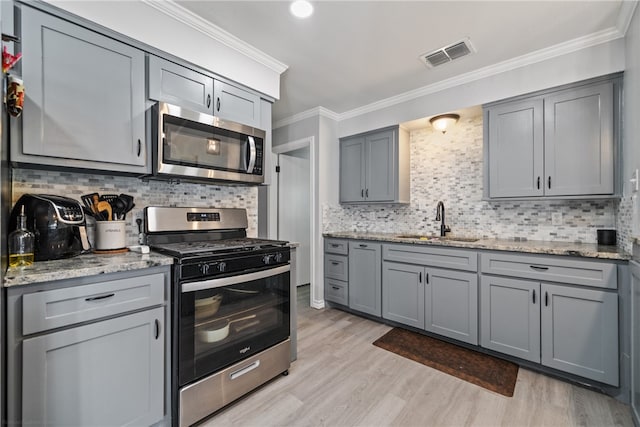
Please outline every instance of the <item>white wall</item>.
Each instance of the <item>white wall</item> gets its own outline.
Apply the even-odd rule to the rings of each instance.
[[[100,0],[45,0],[46,2],[134,39],[171,54],[272,97],[278,100],[280,87],[280,73],[262,64],[242,53],[218,41],[198,30],[165,14],[153,7],[139,0],[104,1]]]
[[[583,49],[575,52],[480,79],[385,108],[339,121],[339,136],[346,136],[373,129],[384,127],[446,112],[474,106],[531,92],[624,70],[625,66],[624,58],[625,52],[624,38]]]
[[[634,170],[640,168],[640,121],[638,116],[640,112],[640,9],[637,6],[626,35],[626,66],[624,78],[623,99],[624,97],[623,118],[623,198],[621,202],[620,221],[628,221],[632,223],[627,226],[633,237],[640,238],[640,200],[639,193],[632,192],[632,186],[629,181]],[[630,251],[630,247],[625,249]]]

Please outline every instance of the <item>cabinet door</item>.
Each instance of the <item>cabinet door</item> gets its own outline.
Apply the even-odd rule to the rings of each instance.
[[[427,268],[427,272],[425,291],[425,330],[476,345],[478,342],[478,315],[477,274],[471,273],[431,268]]]
[[[539,196],[543,195],[543,101],[538,99],[513,102],[488,109],[489,135],[489,197],[510,197]]]
[[[540,362],[540,286],[538,282],[482,275],[481,279],[480,332],[481,346],[500,352],[538,363]]]
[[[349,280],[348,284],[349,306],[351,309],[380,317],[382,308],[381,305],[382,292],[381,285],[381,248],[380,244],[376,244],[360,242],[349,242]]]
[[[640,264],[634,261],[629,262],[631,274],[631,333],[632,337],[631,342],[631,404],[632,412],[636,425],[640,425]]]
[[[424,267],[391,262],[383,262],[382,280],[383,302],[382,317],[397,322],[418,328],[424,328],[424,311],[425,295],[424,280],[425,276]]]
[[[395,198],[395,192],[397,176],[396,164],[397,166],[396,144],[397,132],[394,130],[389,130],[366,136],[365,141],[365,197],[367,201],[375,202],[386,201],[393,201]]]
[[[260,100],[259,96],[218,80],[214,80],[214,95],[215,101],[214,110],[214,114],[224,120],[228,120],[257,128],[260,128]]]
[[[168,102],[195,111],[213,114],[213,78],[166,60],[150,55],[148,66],[148,79],[149,99]]]
[[[545,194],[550,196],[565,195],[612,194],[614,190],[613,96],[613,82],[563,91],[545,98]]]
[[[164,308],[159,308],[23,340],[23,366],[29,368],[23,370],[22,407],[22,424],[27,425],[73,425],[77,426],[100,425],[118,426],[127,425],[150,425],[163,419],[164,407]]]
[[[618,358],[618,297],[616,292],[597,291],[542,283],[541,288],[542,295],[541,324],[541,346],[542,364],[560,370],[615,386],[619,385]]]
[[[365,187],[365,167],[364,163],[365,155],[365,137],[355,137],[346,139],[340,141],[340,169],[339,173],[340,189],[340,203],[351,202],[364,201],[365,197],[364,193]]]
[[[144,52],[68,22],[27,7],[22,7],[23,78],[27,88],[23,114],[22,138],[12,146],[12,160],[20,162],[130,172],[148,172],[145,142],[145,80]]]

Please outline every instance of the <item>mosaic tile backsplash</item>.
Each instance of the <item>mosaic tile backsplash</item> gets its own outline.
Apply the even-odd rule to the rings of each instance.
[[[628,203],[611,200],[535,201],[486,202],[482,200],[483,188],[483,126],[481,113],[472,117],[463,118],[445,134],[435,131],[431,127],[412,131],[410,137],[411,172],[410,177],[410,205],[361,205],[355,206],[327,205],[323,207],[323,232],[358,231],[401,233],[439,234],[440,221],[435,221],[437,203],[442,200],[446,209],[446,222],[454,235],[470,237],[596,243],[596,229],[619,227],[619,246],[630,249],[630,232],[625,225],[626,221],[617,221],[618,204],[625,209]],[[562,225],[552,225],[552,213],[562,213]]]
[[[135,198],[135,207],[127,216],[127,245],[137,244],[138,230],[135,220],[145,206],[181,206],[231,208],[247,208],[248,220],[247,235],[253,237],[257,236],[257,186],[195,184],[191,183],[174,183],[152,180],[144,181],[135,177],[114,176],[84,173],[33,170],[28,169],[13,169],[13,204],[24,193],[52,194],[64,196],[80,201],[82,195],[95,192],[102,194],[129,194]]]

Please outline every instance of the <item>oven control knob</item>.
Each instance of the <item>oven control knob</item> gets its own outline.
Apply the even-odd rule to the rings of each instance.
[[[266,265],[270,264],[272,257],[271,259],[271,255],[270,255],[266,254],[268,255],[264,255],[262,259],[263,263]]]
[[[210,266],[207,264],[201,264],[200,266],[200,270],[203,275],[207,275],[209,271]]]
[[[283,258],[283,257],[282,253],[279,252],[274,255],[274,256],[275,261],[277,262],[281,262]]]
[[[226,268],[226,264],[225,262],[221,262],[218,264],[218,268],[219,272],[225,272]]]

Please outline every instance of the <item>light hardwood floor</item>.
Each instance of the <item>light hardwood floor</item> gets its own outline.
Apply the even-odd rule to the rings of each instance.
[[[292,364],[289,377],[281,376],[219,412],[202,425],[209,427],[228,426],[616,426],[633,426],[629,407],[607,396],[520,368],[514,395],[511,399],[376,347],[370,343],[388,331],[390,327],[334,309],[315,310],[308,306],[308,292],[300,291],[298,322],[298,360]]]

